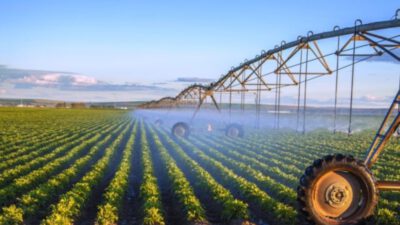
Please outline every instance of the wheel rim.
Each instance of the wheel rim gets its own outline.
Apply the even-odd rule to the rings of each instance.
[[[345,219],[357,215],[358,212],[365,207],[367,195],[366,194],[365,187],[356,176],[346,171],[330,171],[319,178],[313,191],[312,199],[315,211],[325,218],[338,219]]]
[[[239,135],[239,129],[234,127],[230,127],[232,128],[229,128],[228,132],[228,136],[233,137],[238,137]]]
[[[185,128],[181,126],[177,126],[176,128],[175,126],[174,133],[177,137],[178,136],[183,137],[184,136],[186,132]]]

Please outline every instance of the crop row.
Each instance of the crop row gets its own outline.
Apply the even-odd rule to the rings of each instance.
[[[269,218],[279,223],[288,224],[294,224],[296,221],[297,213],[295,209],[274,199],[265,192],[260,189],[257,185],[240,176],[239,176],[230,169],[226,167],[220,162],[212,158],[195,146],[186,140],[182,139],[177,140],[190,154],[193,157],[203,166],[208,168],[208,171],[218,178],[222,184],[235,190],[235,192],[239,192],[239,197],[248,202],[252,202],[268,214]]]
[[[140,187],[140,197],[142,202],[143,216],[143,225],[164,225],[165,223],[162,206],[160,193],[159,188],[157,184],[157,178],[154,176],[153,165],[150,152],[149,145],[144,127],[144,123],[141,123],[140,129],[141,133],[141,142],[142,162],[142,166],[143,172],[142,179],[143,181]]]
[[[71,134],[75,133],[79,133],[94,125],[97,125],[97,123],[90,122],[86,122],[81,125],[79,130],[75,129],[73,130],[68,130],[68,128],[54,128],[56,127],[47,128],[47,130],[41,130],[41,133],[36,134],[32,134],[24,139],[25,140],[21,140],[21,143],[10,138],[9,142],[4,142],[0,148],[2,153],[5,157],[10,158],[20,154],[20,152],[25,152],[28,150],[34,150],[38,148],[42,147],[48,143],[63,139],[63,138],[71,136]]]
[[[232,150],[229,150],[229,148],[219,148],[223,150],[219,151],[195,139],[191,139],[193,143],[194,143],[200,148],[207,154],[222,163],[236,173],[240,175],[257,184],[261,188],[274,197],[278,200],[285,203],[289,204],[294,207],[296,206],[296,192],[292,189],[278,182],[270,177],[269,175],[273,175],[277,170],[267,165],[261,163],[251,158]],[[229,158],[230,154],[234,156],[234,158]],[[286,174],[280,174],[286,177]],[[297,184],[297,180],[293,182]],[[279,176],[279,173],[274,174]]]
[[[129,130],[130,126],[126,126],[123,132],[117,137],[115,139],[111,146],[106,148],[105,153],[102,157],[81,180],[74,185],[71,190],[61,196],[59,202],[53,205],[50,215],[49,215],[43,220],[41,224],[45,224],[49,225],[54,224],[73,224],[74,222],[81,213],[81,211],[87,203],[89,198],[92,194],[93,189],[103,178],[111,160],[116,155],[118,150],[121,146],[125,147],[124,138],[130,135]]]
[[[96,141],[105,136],[113,128],[111,127],[96,134],[94,133],[90,133],[81,137],[66,145],[58,147],[49,154],[35,159],[26,164],[22,164],[12,169],[3,172],[0,176],[0,186],[6,185],[12,180],[12,184],[4,189],[0,190],[0,193],[8,193],[8,191],[13,191],[14,188],[21,189],[26,189],[22,187],[32,186],[32,181],[39,182],[55,172],[75,159],[82,155],[96,143]],[[0,194],[1,198],[3,198],[0,202],[5,198],[3,194]]]
[[[191,176],[195,177],[195,181],[193,183],[195,187],[203,191],[205,191],[204,195],[210,195],[212,200],[219,204],[221,209],[219,212],[221,219],[226,221],[239,220],[244,220],[249,219],[248,205],[242,201],[234,198],[234,197],[229,190],[225,188],[214,179],[209,172],[208,172],[195,161],[187,155],[185,151],[174,141],[170,138],[164,133],[158,132],[153,136],[157,136],[165,141],[163,146],[168,146],[170,150],[170,154],[175,156],[177,160],[183,164],[187,168],[184,172],[188,173]]]
[[[3,213],[0,217],[5,221],[13,221],[15,216],[11,216],[6,213],[13,210],[11,209],[17,209],[21,218],[26,219],[34,216],[38,216],[39,212],[38,210],[46,208],[51,201],[60,194],[68,189],[73,181],[77,179],[82,172],[89,166],[91,161],[95,159],[97,155],[101,154],[102,150],[108,146],[122,131],[122,129],[127,129],[126,125],[119,125],[118,128],[111,131],[102,139],[98,139],[98,141],[85,156],[80,158],[76,161],[68,168],[30,191],[21,196],[17,203],[3,208]]]
[[[103,195],[103,201],[98,207],[98,211],[96,219],[96,224],[105,225],[117,224],[119,217],[119,212],[121,208],[123,199],[125,195],[127,189],[128,183],[129,172],[131,168],[131,158],[132,156],[135,137],[137,133],[138,123],[135,123],[132,133],[123,152],[123,156],[119,168],[114,177],[106,189]]]
[[[0,152],[6,153],[13,152],[22,148],[32,147],[33,143],[45,143],[55,137],[62,134],[69,133],[71,134],[77,132],[81,126],[85,126],[102,122],[109,122],[118,120],[122,117],[119,113],[110,111],[84,110],[44,110],[22,109],[14,110],[16,109],[1,108],[0,124],[3,124],[0,128]]]
[[[65,145],[85,135],[85,134],[95,132],[99,130],[105,129],[109,124],[101,124],[88,128],[84,128],[79,132],[73,135],[65,134],[70,136],[62,136],[62,139],[53,140],[49,140],[47,144],[41,145],[41,147],[33,146],[33,150],[29,148],[25,148],[15,152],[15,154],[11,154],[4,156],[4,160],[0,164],[0,171],[8,170],[14,167],[14,166],[23,164],[32,160],[36,158],[41,157],[53,151],[58,147]]]
[[[150,129],[150,136],[155,145],[162,160],[162,164],[166,169],[168,177],[172,184],[171,188],[174,195],[177,199],[181,206],[182,211],[183,209],[185,219],[189,223],[206,223],[205,212],[198,199],[195,195],[193,190],[189,182],[186,178],[183,173],[178,167],[175,161],[168,153],[168,152],[159,139],[152,128],[148,128]]]

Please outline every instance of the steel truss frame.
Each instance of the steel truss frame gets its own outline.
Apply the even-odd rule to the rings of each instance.
[[[238,93],[259,92],[279,90],[284,87],[305,85],[310,79],[300,81],[300,77],[331,75],[344,68],[336,65],[336,69],[332,69],[325,58],[333,53],[324,54],[319,45],[318,41],[330,38],[339,38],[346,35],[353,35],[341,46],[338,42],[338,49],[334,53],[339,57],[343,56],[348,57],[368,57],[380,56],[385,53],[390,55],[400,61],[400,57],[393,53],[393,49],[399,48],[400,42],[391,37],[387,37],[370,32],[373,31],[400,27],[400,21],[397,17],[395,20],[371,23],[362,25],[360,20],[357,20],[354,27],[339,29],[336,25],[333,31],[316,34],[309,32],[306,37],[299,36],[296,41],[288,43],[282,42],[280,46],[275,46],[275,48],[268,51],[264,51],[251,60],[247,60],[238,67],[232,67],[230,71],[215,82],[208,85],[194,84],[184,89],[175,97],[169,97],[163,98],[157,101],[151,101],[140,106],[144,108],[154,108],[165,107],[168,105],[178,106],[182,104],[197,104],[196,108],[200,108],[206,99],[209,97],[217,109],[220,109],[214,94],[229,93],[227,94]],[[374,50],[374,54],[357,54],[355,42],[367,42],[365,46],[369,46]],[[263,67],[267,62],[272,62],[276,63],[276,68],[267,74],[262,72]],[[314,61],[319,62],[323,69],[322,71],[309,71],[308,64]],[[273,74],[277,76],[276,82],[270,82],[266,81],[265,77]],[[288,64],[295,56],[301,54],[300,61],[293,65]],[[285,77],[289,78],[290,82],[282,83],[278,77]],[[291,69],[295,66],[300,66],[300,71],[294,71]],[[284,50],[290,50],[289,56],[284,57]],[[353,66],[359,62],[354,59],[350,66],[355,67]],[[345,49],[352,44],[353,42],[353,47],[349,49]]]

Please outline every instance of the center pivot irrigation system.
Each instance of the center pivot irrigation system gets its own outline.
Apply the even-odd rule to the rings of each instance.
[[[338,103],[338,84],[341,71],[347,70],[351,77],[349,97],[350,101],[348,133],[352,131],[354,80],[357,64],[375,57],[388,57],[395,61],[400,62],[399,52],[400,48],[400,10],[397,10],[395,16],[391,20],[366,24],[362,24],[361,20],[356,20],[353,27],[343,28],[335,26],[333,31],[315,34],[310,31],[306,36],[299,36],[296,41],[288,43],[284,42],[269,51],[264,51],[251,60],[245,60],[240,66],[232,67],[230,71],[215,82],[208,85],[193,84],[182,91],[175,97],[168,97],[143,104],[141,108],[168,108],[186,105],[195,105],[192,121],[203,104],[207,99],[211,99],[211,103],[219,112],[222,104],[222,94],[228,95],[228,106],[230,116],[232,109],[232,94],[240,94],[240,108],[244,110],[245,98],[245,93],[254,92],[256,96],[256,115],[259,120],[261,107],[260,98],[262,92],[272,92],[275,96],[274,110],[275,114],[274,127],[279,128],[281,104],[281,88],[286,87],[295,87],[298,95],[297,108],[297,123],[303,121],[303,132],[305,131],[307,104],[307,85],[309,81],[325,76],[335,76],[334,130],[336,130]],[[357,224],[371,217],[377,204],[379,191],[400,190],[400,181],[377,181],[371,171],[371,167],[375,164],[389,139],[398,129],[400,122],[400,88],[391,105],[366,154],[366,159],[362,161],[347,155],[338,154],[330,155],[314,161],[313,165],[307,168],[301,178],[298,193],[299,209],[306,218],[318,224],[340,225],[349,224]],[[172,133],[177,136],[185,137],[189,136],[190,127],[188,123],[178,122],[172,127]],[[238,124],[229,124],[226,129],[226,134],[232,136],[243,136],[243,128]],[[216,97],[220,93],[220,100],[218,104]]]

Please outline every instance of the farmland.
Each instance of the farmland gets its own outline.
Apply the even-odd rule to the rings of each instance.
[[[168,126],[155,126],[150,119],[136,118],[132,112],[110,110],[28,109],[0,108],[0,224],[143,224],[147,225],[180,224],[303,224],[297,212],[296,189],[304,169],[316,159],[328,154],[339,153],[350,154],[362,160],[374,134],[374,130],[365,130],[351,136],[339,133],[334,135],[326,130],[315,130],[304,135],[288,130],[247,130],[244,139],[227,138],[221,131],[216,133],[196,132],[187,139],[171,137]],[[400,180],[400,139],[392,138],[373,171],[377,178],[385,180]],[[400,192],[384,192],[381,196],[373,224],[400,225]]]

